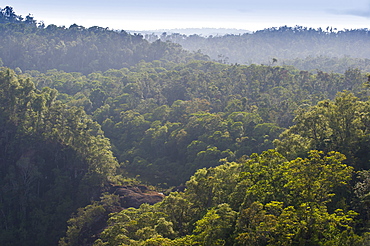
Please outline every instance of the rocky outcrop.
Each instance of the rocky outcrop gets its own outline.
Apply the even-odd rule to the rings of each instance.
[[[128,208],[130,207],[139,208],[141,204],[146,203],[152,205],[163,200],[164,196],[163,194],[149,189],[148,187],[142,185],[140,186],[112,186],[110,194],[111,193],[118,195],[120,199],[120,204],[122,208]]]

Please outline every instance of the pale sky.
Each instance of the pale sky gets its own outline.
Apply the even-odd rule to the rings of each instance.
[[[271,27],[290,26],[320,27],[325,28],[329,26],[340,29],[370,28],[370,0],[305,0],[301,1],[293,0],[253,0],[249,1],[235,0],[73,0],[5,0],[0,5],[1,9],[8,5],[13,7],[17,15],[21,15],[24,17],[30,13],[39,21],[44,21],[45,25],[54,24],[68,27],[74,23],[87,27],[95,26],[108,27],[112,29],[135,30],[139,31],[146,30],[182,28],[233,28],[253,31]]]

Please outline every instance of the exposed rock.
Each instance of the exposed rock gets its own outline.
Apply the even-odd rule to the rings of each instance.
[[[141,185],[139,186],[112,186],[111,194],[112,193],[113,193],[118,195],[120,199],[120,203],[121,207],[126,208],[132,207],[137,208],[139,208],[141,204],[146,203],[152,205],[163,200],[164,196],[163,194],[149,189],[148,187]]]

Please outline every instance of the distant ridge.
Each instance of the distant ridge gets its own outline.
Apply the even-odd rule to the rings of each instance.
[[[151,34],[155,33],[153,34],[159,35],[165,32],[168,34],[177,33],[188,35],[192,35],[195,34],[203,36],[221,36],[229,34],[237,35],[247,33],[252,33],[251,31],[242,29],[220,28],[184,28],[182,29],[165,29],[149,30],[145,30],[139,31],[129,30],[128,32],[132,33]]]

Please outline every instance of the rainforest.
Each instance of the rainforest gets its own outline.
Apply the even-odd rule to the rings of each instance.
[[[299,26],[271,28],[241,35],[208,36],[172,34],[159,35],[134,33],[95,26],[88,28],[75,24],[70,26],[45,25],[29,15],[25,18],[16,14],[12,7],[0,8],[0,245],[114,246],[119,245],[147,246],[216,245],[370,245],[370,31],[366,29],[337,30],[308,28]]]

